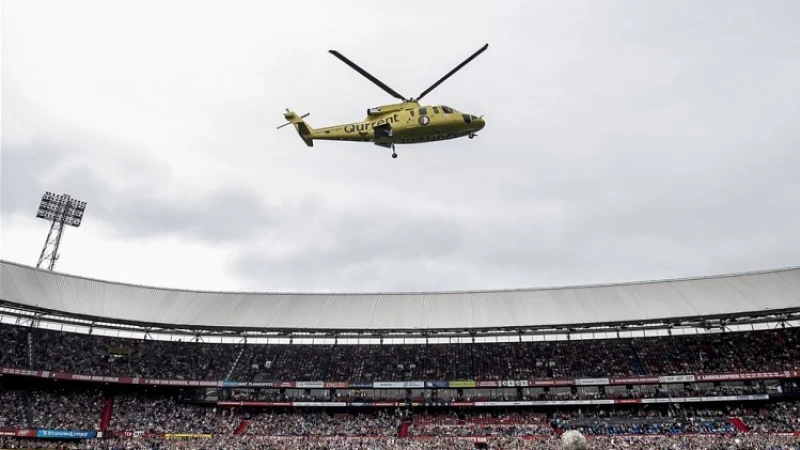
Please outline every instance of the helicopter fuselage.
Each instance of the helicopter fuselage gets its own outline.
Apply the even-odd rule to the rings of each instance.
[[[421,106],[416,103],[409,102],[397,105],[388,105],[370,109],[366,118],[362,121],[321,128],[312,129],[309,137],[314,140],[327,140],[371,142],[381,145],[422,143],[453,139],[473,135],[485,126],[484,120],[474,115],[464,113],[446,106]]]
[[[488,42],[477,51],[416,97],[406,97],[398,93],[334,49],[328,51],[336,57],[389,94],[403,102],[368,109],[366,119],[362,121],[314,129],[303,120],[309,113],[301,116],[287,108],[284,117],[288,122],[276,128],[293,125],[300,137],[308,147],[313,147],[314,140],[325,140],[361,142],[373,142],[377,145],[392,149],[392,157],[396,159],[395,144],[415,144],[454,139],[466,136],[473,138],[476,132],[484,128],[485,123],[482,117],[464,113],[443,105],[433,106],[420,106],[419,101],[434,89],[488,48]]]

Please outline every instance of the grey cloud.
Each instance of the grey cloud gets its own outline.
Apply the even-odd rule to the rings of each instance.
[[[194,147],[197,155],[273,175],[287,168],[324,183],[348,185],[350,199],[308,185],[296,202],[277,203],[269,190],[258,191],[233,180],[190,193],[171,180],[170,165],[141,155],[144,149],[86,132],[47,132],[30,142],[9,142],[3,129],[2,213],[32,215],[39,196],[46,189],[69,192],[90,202],[90,218],[109,225],[103,229],[118,239],[157,239],[166,236],[187,236],[207,245],[225,244],[233,248],[231,261],[217,263],[245,288],[275,290],[415,290],[499,288],[672,277],[786,266],[800,263],[800,108],[800,40],[797,33],[798,3],[790,1],[767,6],[733,1],[720,6],[624,2],[575,8],[525,2],[485,10],[458,23],[461,28],[436,23],[438,36],[401,28],[396,33],[418,36],[418,42],[401,48],[415,51],[414,70],[397,70],[397,59],[382,49],[386,42],[366,43],[361,37],[384,26],[366,21],[347,35],[338,35],[338,5],[323,8],[331,35],[316,41],[317,16],[303,12],[303,32],[290,30],[298,47],[246,46],[247,33],[228,42],[221,34],[216,51],[223,53],[234,43],[246,67],[218,69],[209,62],[208,73],[242,86],[204,97],[200,90],[189,93],[193,107],[173,111],[188,137],[172,137]],[[483,43],[485,35],[491,49],[429,96],[430,100],[487,116],[488,126],[477,139],[399,148],[399,160],[367,144],[320,143],[308,150],[288,128],[276,133],[264,120],[279,122],[283,106],[311,112],[312,127],[363,116],[363,108],[390,102],[383,93],[323,52],[333,46],[405,94],[414,95],[458,62],[459,54]],[[450,12],[448,6],[419,4],[433,23]],[[164,52],[182,54],[181,44],[164,42]],[[4,113],[15,114],[19,106],[3,97]],[[449,34],[460,37],[458,45],[433,40]],[[252,13],[254,30],[260,27],[263,11]],[[218,80],[210,78],[200,85],[211,92]],[[396,17],[417,17],[411,8]],[[286,33],[275,24],[275,36]]]
[[[249,285],[263,289],[270,285],[279,290],[327,290],[332,291],[344,289],[368,290],[403,289],[433,289],[444,281],[425,271],[426,263],[431,261],[456,266],[461,249],[470,244],[463,224],[451,217],[412,216],[402,211],[386,209],[365,211],[326,211],[326,218],[312,223],[302,234],[286,228],[271,241],[263,243],[255,249],[244,250],[230,268],[230,275]],[[289,242],[297,243],[291,251],[282,252],[275,249]]]
[[[547,179],[520,176],[512,182],[488,186],[479,183],[487,198],[466,197],[459,200],[474,208],[469,214],[444,207],[437,214],[424,213],[390,205],[345,209],[331,207],[322,194],[306,196],[293,203],[271,204],[268,197],[236,183],[179,196],[179,187],[170,182],[170,171],[158,163],[130,157],[131,150],[106,159],[88,136],[74,143],[74,137],[42,137],[22,145],[3,145],[3,214],[31,214],[42,191],[56,186],[88,201],[92,218],[108,225],[106,232],[119,239],[153,239],[173,235],[192,237],[209,245],[232,244],[236,250],[226,272],[246,288],[303,291],[456,290],[599,282],[622,278],[633,279],[752,269],[793,264],[800,253],[798,210],[798,181],[788,168],[795,159],[788,154],[781,165],[758,159],[699,176],[658,178],[659,168],[631,170],[639,164],[657,165],[661,161],[641,153],[629,153],[627,162],[612,160],[618,173],[609,179],[607,170],[581,174],[583,185],[570,187],[569,174],[553,170]],[[99,164],[126,173],[122,179],[108,180],[93,167]],[[746,169],[759,168],[764,183],[742,182],[742,175],[753,177]]]
[[[211,242],[240,241],[257,235],[280,221],[281,214],[270,209],[254,191],[235,184],[210,186],[207,191],[185,192],[173,181],[169,167],[136,156],[140,149],[88,133],[72,133],[57,135],[40,135],[26,143],[3,143],[2,172],[2,214],[34,214],[39,199],[45,191],[64,192],[87,202],[87,219],[108,224],[100,230],[116,238],[155,238],[168,235],[181,235]]]

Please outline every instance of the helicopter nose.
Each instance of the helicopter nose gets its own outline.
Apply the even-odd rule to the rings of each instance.
[[[485,122],[482,116],[478,117],[476,117],[473,121],[478,131],[484,128],[485,124]]]

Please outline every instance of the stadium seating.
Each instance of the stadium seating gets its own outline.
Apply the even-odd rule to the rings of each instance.
[[[0,325],[0,338],[7,344],[0,357],[0,366],[93,375],[146,377],[172,379],[259,381],[268,380],[325,381],[388,381],[476,379],[487,380],[596,377],[639,375],[669,375],[691,373],[717,373],[747,371],[780,371],[800,368],[800,330],[793,328],[782,330],[650,338],[508,343],[406,345],[240,345],[118,339]]]
[[[471,448],[485,440],[502,449],[559,449],[558,434],[575,429],[590,437],[593,450],[669,448],[726,450],[739,439],[739,448],[774,450],[800,449],[800,403],[792,389],[796,382],[787,379],[785,398],[772,401],[674,404],[616,405],[612,407],[502,408],[395,407],[362,409],[222,407],[213,402],[203,402],[180,390],[44,379],[29,385],[13,378],[0,377],[0,436],[4,430],[98,430],[105,438],[71,441],[0,437],[1,448],[154,448],[215,448],[292,450],[303,448],[338,450],[372,449],[457,450]],[[483,344],[394,345],[228,345],[187,342],[141,341],[74,334],[0,324],[0,367],[104,376],[147,377],[176,380],[379,380],[384,381],[452,379],[567,378],[795,370],[800,368],[800,334],[797,329],[655,338]],[[768,386],[758,379],[746,383],[658,386],[640,390],[540,390],[499,400],[563,400],[738,396],[768,393]],[[330,401],[301,390],[249,389],[236,391],[236,399],[268,401]],[[442,389],[435,400],[442,402],[478,401],[455,389]],[[343,390],[335,400],[341,402],[361,401],[357,391]],[[492,402],[510,394],[499,392],[482,399]],[[173,434],[186,435],[177,442],[165,437]],[[372,401],[401,398],[377,397]]]

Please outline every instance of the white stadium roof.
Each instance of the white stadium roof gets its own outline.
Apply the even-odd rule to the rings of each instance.
[[[653,321],[666,319],[760,313],[772,310],[800,310],[800,267],[700,278],[569,287],[469,292],[322,294],[282,293],[208,292],[158,288],[98,280],[52,272],[0,260],[0,301],[23,308],[130,323],[207,328],[234,328],[290,330],[425,330],[513,328]]]

